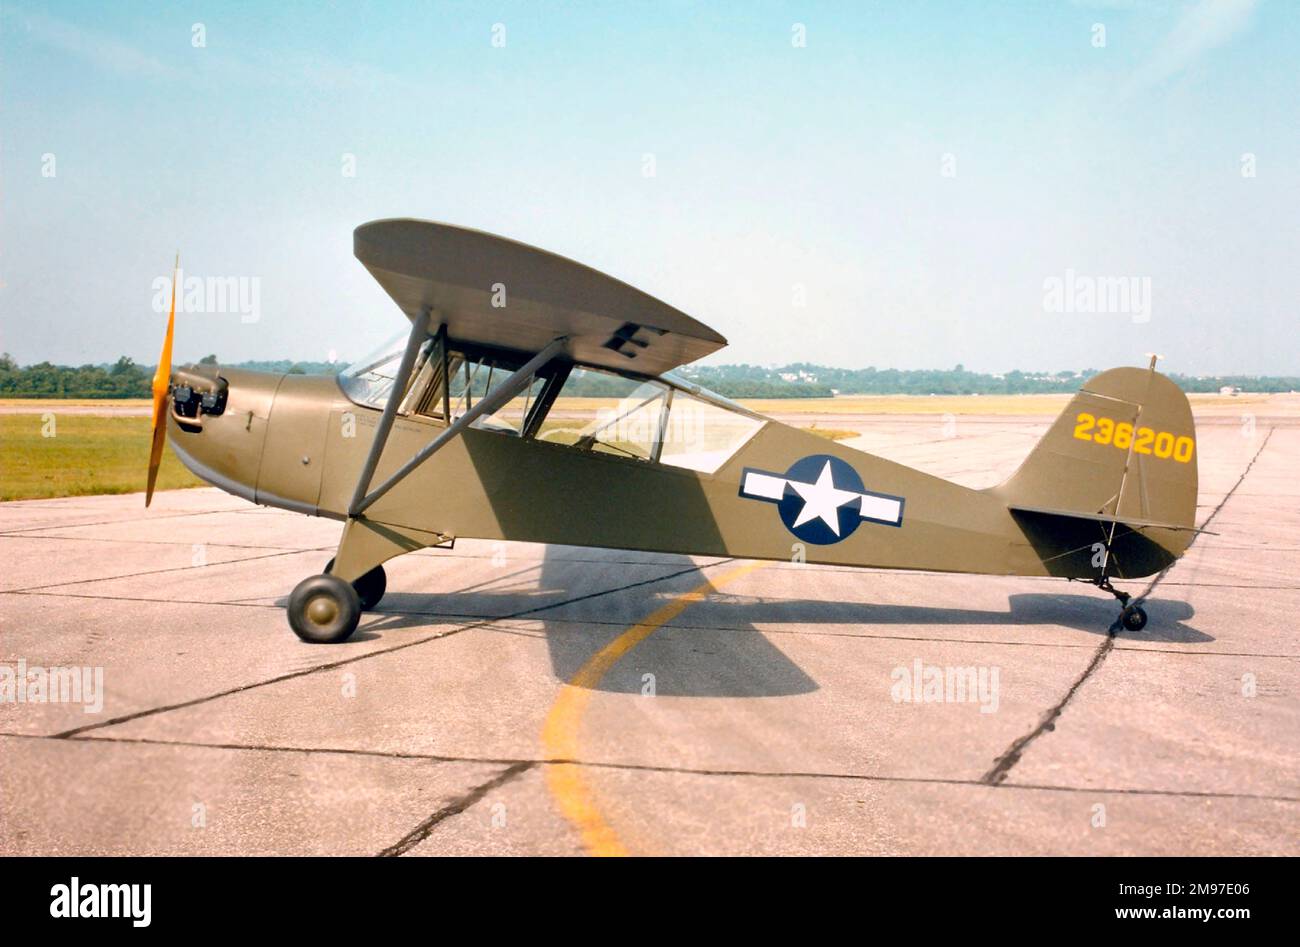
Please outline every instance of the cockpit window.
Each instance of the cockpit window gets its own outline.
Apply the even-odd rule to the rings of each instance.
[[[401,416],[419,416],[446,421],[448,412],[452,421],[461,417],[484,397],[499,387],[519,366],[520,362],[507,357],[473,354],[457,350],[454,343],[444,357],[442,339],[429,337],[421,346],[412,370],[412,379],[398,408]],[[340,372],[339,382],[346,395],[357,404],[381,410],[386,406],[409,334],[402,333],[382,345],[369,355]],[[549,375],[539,374],[533,377],[523,391],[493,413],[481,416],[471,424],[475,428],[519,435]]]
[[[491,357],[475,358],[459,353],[453,353],[449,362],[449,398],[452,420],[459,419],[477,403],[500,387],[519,368],[518,364]],[[525,423],[546,381],[542,375],[533,375],[522,390],[494,412],[479,417],[470,425],[474,428],[518,435],[523,431]]]
[[[664,410],[669,388],[659,382],[637,380],[582,367],[574,366],[536,435],[538,440],[570,446],[580,449],[646,460],[655,459],[661,441]]]
[[[763,425],[763,420],[738,407],[726,407],[726,402],[718,403],[681,390],[674,390],[658,460],[662,463],[706,473],[715,472],[741,448]]]
[[[555,362],[541,369],[518,394],[492,413],[478,417],[472,427],[584,450],[711,473],[727,462],[762,427],[764,419],[721,397],[670,375],[657,379],[631,377],[604,370]],[[441,337],[428,339],[419,350],[409,386],[398,409],[401,415],[426,417],[452,423],[505,382],[522,364],[521,356],[510,356],[452,343],[444,354]],[[339,374],[339,382],[350,400],[376,410],[385,407],[408,337],[403,332]]]
[[[629,378],[589,368],[574,367],[539,428],[537,439],[590,451],[617,455],[709,473],[716,471],[758,431],[764,420],[742,408],[692,385],[691,391],[658,380]]]

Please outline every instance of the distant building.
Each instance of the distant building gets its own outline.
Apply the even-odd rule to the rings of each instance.
[[[782,381],[793,383],[797,382],[816,383],[819,378],[815,375],[802,370],[796,372],[782,372],[778,374]]]

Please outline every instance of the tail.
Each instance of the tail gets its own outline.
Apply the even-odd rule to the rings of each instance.
[[[1194,539],[1198,483],[1195,426],[1188,400],[1176,384],[1153,368],[1113,368],[1089,379],[1012,477],[991,491],[1004,500],[1050,574],[1082,578],[1134,578],[1152,574],[1174,562]]]

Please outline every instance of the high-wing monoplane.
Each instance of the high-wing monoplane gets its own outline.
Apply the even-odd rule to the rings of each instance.
[[[675,374],[675,369],[722,349],[726,339],[702,323],[625,283],[568,259],[482,231],[397,218],[364,224],[354,232],[354,252],[410,322],[397,340],[332,377],[264,373],[202,365],[170,370],[171,318],[155,383],[155,427],[147,505],[166,435],[185,466],[204,480],[253,503],[339,520],[343,530],[335,558],[292,590],[287,607],[290,626],[305,642],[342,642],[386,592],[385,561],[419,548],[448,546],[463,537],[896,569],[1063,578],[1091,582],[1119,598],[1123,627],[1140,631],[1148,621],[1143,606],[1111,583],[1162,571],[1182,554],[1196,532],[1197,465],[1194,421],[1185,394],[1154,366],[1113,368],[1088,379],[1011,478],[990,489],[972,489],[760,416]]]

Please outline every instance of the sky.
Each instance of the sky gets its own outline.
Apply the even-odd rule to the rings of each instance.
[[[1167,372],[1300,374],[1300,3],[1259,0],[1091,2],[468,2],[462,3],[0,2],[0,347],[22,363],[155,362],[166,316],[157,291],[179,249],[185,277],[242,288],[214,312],[184,311],[177,318],[177,360],[215,353],[223,360],[356,358],[406,323],[352,254],[352,228],[373,218],[420,217],[485,229],[571,257],[639,287],[714,327],[731,341],[710,363],[806,361],[843,367],[1065,370],[1140,363],[1157,351]]]

